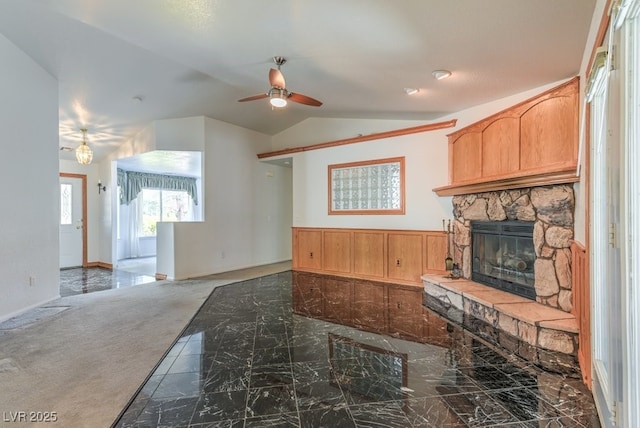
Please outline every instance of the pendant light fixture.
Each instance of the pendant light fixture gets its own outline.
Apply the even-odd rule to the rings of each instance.
[[[86,139],[86,135],[87,129],[83,128],[79,130],[83,133],[83,137],[81,145],[76,148],[76,158],[79,163],[86,165],[91,163],[93,156],[93,152],[91,148],[87,144]]]

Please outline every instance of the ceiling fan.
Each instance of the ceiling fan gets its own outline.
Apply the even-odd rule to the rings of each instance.
[[[288,100],[298,103],[317,107],[322,105],[322,102],[302,94],[292,92],[286,89],[284,77],[279,68],[286,62],[285,58],[276,56],[272,59],[277,66],[277,69],[271,68],[269,72],[269,82],[272,88],[267,92],[252,96],[238,100],[238,102],[244,102],[266,98],[270,98],[270,103],[273,107],[280,108],[286,106]]]

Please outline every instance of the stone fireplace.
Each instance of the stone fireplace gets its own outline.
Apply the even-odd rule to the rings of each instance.
[[[571,313],[572,306],[571,255],[570,246],[573,236],[575,199],[572,185],[553,185],[549,186],[487,192],[453,197],[453,211],[455,220],[453,224],[453,253],[454,261],[459,264],[465,278],[472,279],[473,253],[471,234],[471,225],[482,225],[482,222],[504,222],[505,226],[511,222],[529,222],[533,224],[533,248],[535,255],[533,284],[536,302]]]
[[[477,193],[453,197],[453,259],[461,267],[464,278],[458,279],[440,275],[423,275],[425,305],[484,339],[503,347],[512,353],[549,370],[576,375],[579,325],[572,311],[571,245],[574,225],[574,195],[572,185],[554,185]],[[498,258],[511,257],[508,263],[509,269],[528,273],[533,276],[534,299],[479,283],[472,275],[474,256],[472,229],[490,222],[506,226],[528,224],[532,235],[532,242],[527,249],[513,251],[513,244],[499,245],[487,248],[486,241],[484,250],[493,258],[490,265],[497,265]],[[527,270],[533,260],[533,272]]]

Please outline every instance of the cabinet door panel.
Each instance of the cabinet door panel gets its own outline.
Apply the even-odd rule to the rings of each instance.
[[[503,174],[507,174],[518,171],[520,164],[519,120],[516,118],[502,118],[494,122],[483,131],[482,138],[482,177],[489,177]]]
[[[560,164],[574,165],[577,155],[575,141],[577,140],[575,135],[577,127],[574,118],[577,118],[575,96],[550,98],[537,104],[521,116],[521,166],[522,170],[535,169],[543,169]]]
[[[323,269],[328,271],[344,273],[351,273],[351,232],[329,231],[324,231],[323,248]]]
[[[358,275],[377,277],[384,278],[384,233],[380,232],[354,232],[354,273]]]
[[[322,232],[318,230],[299,230],[297,233],[298,238],[297,265],[301,268],[322,269]]]
[[[411,234],[389,233],[388,238],[388,277],[400,280],[421,283],[423,259],[423,236],[420,234]]]
[[[482,173],[482,134],[478,132],[461,135],[456,141],[451,144],[451,155],[453,158],[451,164],[452,169],[451,174],[453,183],[462,182],[480,178]]]

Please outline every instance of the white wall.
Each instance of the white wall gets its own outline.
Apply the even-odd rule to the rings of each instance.
[[[4,181],[1,197],[3,207],[0,211],[0,297],[0,321],[55,298],[59,296],[59,247],[58,102],[57,81],[2,35],[0,35],[0,117],[0,145],[3,151],[0,161],[0,175]],[[30,277],[36,281],[30,286]]]
[[[183,118],[161,120],[154,122],[155,136],[155,150],[203,151],[205,147],[205,117],[202,116]]]
[[[175,272],[175,257],[174,234],[174,225],[178,223],[166,222],[160,222],[157,226],[157,242],[156,265],[156,273],[160,273],[166,275],[168,279],[173,279],[176,277]]]
[[[205,221],[212,226],[211,244],[212,254],[208,264],[216,270],[222,270],[286,260],[290,258],[290,250],[283,254],[281,242],[284,241],[291,245],[290,234],[290,215],[285,212],[291,209],[291,193],[287,185],[287,169],[268,166],[258,160],[257,154],[270,150],[270,138],[266,135],[208,118],[206,124],[205,170],[204,183],[206,197],[205,206]],[[271,178],[266,176],[267,168],[276,171]],[[282,212],[277,211],[275,207],[282,207]],[[267,216],[271,216],[271,222],[267,222]]]
[[[442,219],[452,218],[451,197],[438,197],[431,189],[448,184],[448,141],[446,135],[540,93],[564,82],[555,82],[538,88],[475,107],[432,122],[402,121],[379,121],[356,119],[329,119],[315,118],[304,121],[273,137],[273,149],[278,149],[353,137],[357,135],[406,128],[431,123],[457,119],[456,127],[421,133],[297,153],[290,155],[293,159],[293,225],[299,227],[374,228],[442,230]],[[328,165],[333,164],[392,157],[405,156],[406,192],[406,215],[328,215]],[[310,134],[316,141],[310,142]]]
[[[429,189],[442,185],[447,175],[447,144],[438,144],[439,139],[446,139],[446,130],[437,130],[430,135],[416,134],[313,151],[302,152],[293,156],[293,224],[300,227],[307,226],[349,228],[431,229],[441,228],[441,220],[452,216],[451,198],[439,198]],[[405,156],[405,193],[406,215],[328,215],[328,165],[342,163],[394,157]]]
[[[328,142],[388,131],[404,128],[408,128],[423,125],[429,121],[405,120],[393,120],[373,119],[309,118],[275,135],[272,140],[272,149],[273,151],[296,147]]]
[[[291,169],[260,162],[256,154],[270,150],[269,136],[205,117],[205,141],[203,179],[205,221],[201,223],[173,223],[174,248],[172,257],[159,250],[158,272],[171,276],[170,272],[163,271],[162,260],[173,257],[175,280],[291,259]],[[165,242],[162,229],[159,229],[159,242]],[[170,262],[165,269],[170,270]]]
[[[254,178],[254,204],[255,208],[254,221],[255,238],[253,251],[258,264],[291,259],[292,243],[291,228],[293,224],[293,209],[292,205],[293,195],[293,179],[292,168],[285,167],[259,162],[256,167]]]

